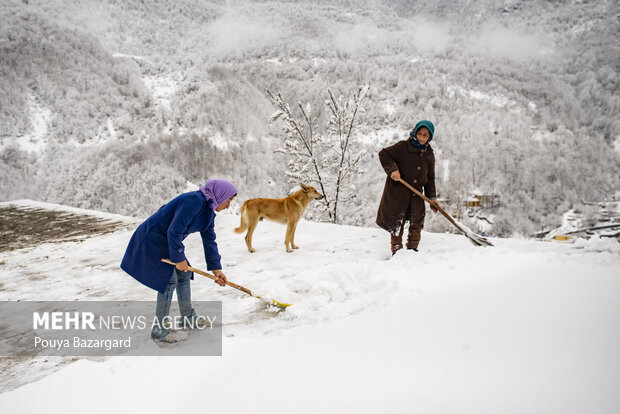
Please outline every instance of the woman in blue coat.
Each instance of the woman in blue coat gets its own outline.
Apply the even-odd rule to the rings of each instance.
[[[138,281],[151,288],[158,291],[157,298],[156,315],[160,325],[154,325],[151,335],[154,339],[164,340],[170,331],[165,326],[165,318],[169,313],[173,294],[176,289],[182,317],[195,318],[195,313],[191,306],[190,280],[194,274],[188,270],[189,265],[184,250],[183,240],[191,233],[200,232],[202,239],[207,268],[213,272],[217,278],[216,283],[223,286],[228,282],[221,268],[221,257],[218,251],[214,226],[215,213],[229,208],[230,203],[237,193],[237,188],[226,180],[209,180],[197,191],[181,194],[163,206],[136,229],[129,243],[120,267]],[[160,260],[165,257],[176,264],[174,268]]]

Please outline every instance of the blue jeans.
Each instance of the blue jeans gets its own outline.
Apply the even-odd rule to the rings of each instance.
[[[191,301],[191,294],[190,283],[192,272],[183,272],[175,268],[174,268],[168,285],[164,293],[158,292],[157,297],[156,312],[156,316],[161,326],[164,317],[169,315],[174,290],[176,289],[180,312],[182,317],[190,316],[192,312]]]

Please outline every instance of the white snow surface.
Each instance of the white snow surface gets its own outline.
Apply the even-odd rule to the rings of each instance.
[[[380,148],[387,145],[390,145],[400,140],[408,138],[407,132],[404,132],[402,128],[394,127],[387,127],[382,129],[369,131],[364,131],[356,136],[360,143]]]
[[[457,94],[469,97],[475,100],[485,102],[497,107],[509,109],[514,112],[518,113],[522,112],[520,106],[517,102],[499,94],[488,94],[481,91],[470,89],[465,89],[458,85],[449,85],[447,88],[447,93],[449,97],[453,97]]]
[[[17,144],[21,150],[29,152],[39,153],[44,150],[47,144],[47,136],[49,123],[53,116],[51,110],[40,103],[34,95],[30,94],[28,96],[28,107],[31,127],[24,135],[15,137],[12,138],[11,142]]]
[[[182,75],[178,73],[167,75],[159,74],[161,75],[143,76],[142,80],[151,92],[156,105],[165,111],[170,111],[172,98],[179,88],[179,79]]]
[[[620,409],[620,254],[577,246],[510,239],[491,239],[495,247],[474,247],[463,235],[423,233],[419,252],[401,251],[390,258],[388,234],[382,230],[300,221],[295,240],[301,249],[286,254],[284,247],[284,226],[264,221],[257,226],[253,243],[257,253],[247,252],[242,236],[231,231],[239,224],[238,212],[242,199],[216,217],[217,240],[227,278],[255,291],[294,305],[281,313],[268,312],[261,301],[197,276],[192,283],[192,299],[223,301],[223,357],[115,357],[69,361],[60,369],[43,371],[43,361],[33,358],[30,367],[9,375],[22,375],[22,387],[0,394],[2,412],[38,413],[169,412],[373,412],[484,413],[618,413]],[[0,300],[154,300],[155,293],[132,279],[118,267],[132,230],[120,230],[78,242],[50,243],[19,250],[0,252]],[[199,234],[186,238],[186,252],[194,267],[206,269]],[[14,204],[43,206],[39,203],[19,201]],[[140,224],[135,219],[125,218],[128,223]],[[92,213],[116,219],[120,216]],[[29,272],[42,277],[27,278]]]
[[[143,56],[128,54],[118,52],[112,54],[112,57],[117,58],[121,58],[132,59],[146,62],[150,64],[154,63],[149,59]]]
[[[578,238],[575,242],[575,247],[580,247],[587,251],[595,251],[600,252],[607,251],[613,253],[620,254],[620,244],[616,238],[608,237],[600,237],[599,235],[595,235],[587,240],[582,238]]]
[[[390,116],[394,115],[396,108],[395,110],[395,105],[393,101],[390,98],[382,103],[384,112],[388,115]]]
[[[233,148],[237,148],[241,145],[239,143],[218,132],[214,134],[208,136],[212,144],[217,148],[223,150],[228,150]],[[203,133],[208,134],[206,128]]]

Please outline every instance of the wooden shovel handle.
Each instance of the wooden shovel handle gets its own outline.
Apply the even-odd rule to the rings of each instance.
[[[398,181],[407,187],[413,192],[427,202],[432,205],[432,200],[431,200],[423,194],[401,178],[400,177]],[[442,215],[447,219],[456,227],[461,231],[463,230],[460,227],[449,214],[442,209],[440,205],[435,205],[435,206]]]
[[[218,280],[218,278],[212,274],[190,266],[188,269],[193,272],[209,278],[213,280]],[[227,285],[231,287],[235,288],[246,293],[250,295],[252,295],[251,291],[250,290],[246,288],[229,281],[227,281]],[[176,266],[176,264],[167,259],[161,259],[161,261],[172,265]]]

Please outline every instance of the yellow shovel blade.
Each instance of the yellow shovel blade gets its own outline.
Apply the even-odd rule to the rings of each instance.
[[[255,296],[255,297],[260,299],[271,304],[272,305],[285,309],[287,307],[291,306],[291,304],[286,303],[282,303],[276,300],[259,296]]]

